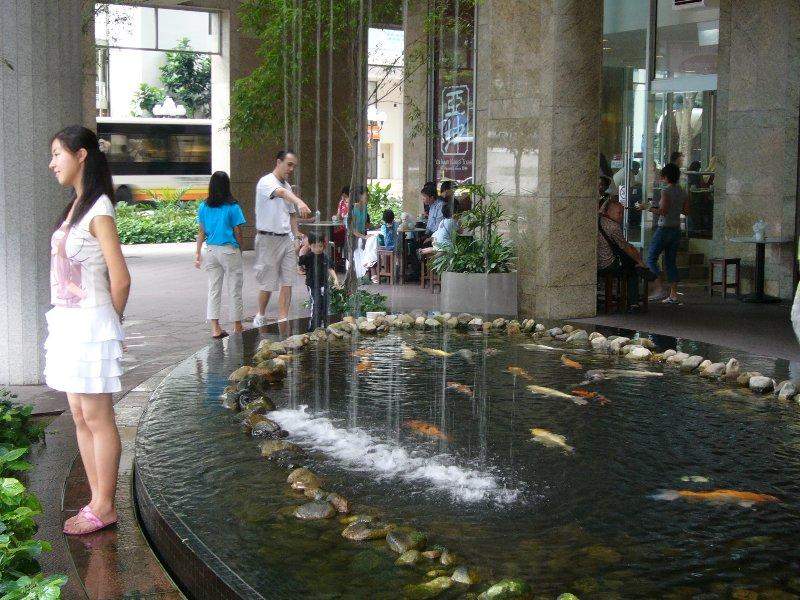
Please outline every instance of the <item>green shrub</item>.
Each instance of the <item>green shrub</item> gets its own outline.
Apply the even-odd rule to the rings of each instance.
[[[362,316],[369,312],[387,310],[387,297],[377,293],[371,293],[362,289],[357,290],[354,294],[348,295],[345,287],[333,288],[330,294],[329,302],[331,313],[336,314],[347,314],[355,316]]]
[[[148,204],[143,204],[139,206],[119,203],[116,210],[117,226],[121,242],[125,244],[168,243],[192,241],[196,239],[198,228],[196,221],[197,203],[170,200],[158,202],[154,209]]]
[[[152,110],[155,105],[163,102],[166,96],[165,90],[145,83],[141,83],[138,90],[134,95],[132,99],[132,104],[134,109],[138,108],[143,114],[152,115]],[[136,115],[135,110],[131,114]]]
[[[382,220],[384,210],[388,209],[392,209],[398,222],[403,208],[401,202],[398,198],[389,195],[391,184],[382,187],[378,182],[368,185],[368,192],[367,209],[372,225],[376,227]]]
[[[42,552],[52,550],[47,541],[32,539],[38,529],[33,517],[41,514],[42,508],[36,496],[27,491],[24,484],[16,477],[30,468],[30,464],[21,459],[29,450],[29,445],[41,439],[43,431],[31,421],[32,406],[16,406],[12,401],[15,397],[6,390],[0,388],[0,475],[0,600],[23,600],[56,599],[61,597],[60,590],[67,578],[60,575],[44,579],[37,561]]]

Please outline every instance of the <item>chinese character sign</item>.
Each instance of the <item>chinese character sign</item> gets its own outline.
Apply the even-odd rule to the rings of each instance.
[[[440,136],[437,161],[437,170],[444,176],[459,181],[463,181],[471,178],[472,164],[472,150],[473,142],[470,93],[470,87],[465,84],[444,87],[441,92],[440,117]]]

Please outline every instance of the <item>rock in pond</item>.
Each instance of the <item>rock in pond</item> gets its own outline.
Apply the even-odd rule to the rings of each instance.
[[[797,386],[792,382],[788,380],[781,388],[778,394],[778,398],[782,400],[788,400],[793,398],[797,395],[798,391]]]
[[[442,554],[440,550],[427,550],[422,552],[422,556],[427,559],[433,561],[438,561]]]
[[[266,396],[253,396],[251,393],[243,392],[238,395],[238,403],[240,410],[244,413],[240,416],[246,417],[252,414],[264,414],[275,410],[275,404]]]
[[[402,553],[396,561],[395,564],[401,566],[410,566],[416,564],[420,560],[421,556],[418,550],[413,549]]]
[[[425,319],[424,324],[426,328],[431,329],[436,329],[441,327],[441,323],[437,319],[431,318],[427,318],[429,319]]]
[[[515,322],[509,322],[506,327],[506,331],[508,335],[518,335],[522,332],[519,324]]]
[[[689,354],[682,352],[676,352],[667,358],[667,363],[672,364],[681,364],[685,360],[689,358]]]
[[[423,329],[425,328],[425,324],[426,318],[422,316],[418,316],[420,317],[417,317],[414,324],[415,328],[419,329]]]
[[[651,356],[652,352],[648,349],[641,346],[635,346],[630,350],[626,356],[630,359],[635,360],[647,360]]]
[[[466,585],[472,585],[479,582],[479,577],[476,571],[465,566],[458,566],[453,572],[451,578],[454,582]]]
[[[503,318],[498,318],[494,320],[493,320],[491,324],[493,329],[501,329],[505,328],[507,324],[507,320]]]
[[[331,503],[337,511],[342,514],[347,514],[349,511],[349,501],[344,497],[337,493],[331,493],[326,496],[327,501]]]
[[[239,381],[250,375],[253,369],[252,367],[245,365],[237,369],[229,375],[229,381]]]
[[[752,377],[757,376],[761,376],[761,373],[757,372],[751,372],[743,372],[737,377],[736,381],[739,386],[744,387],[749,387],[749,382]]]
[[[302,520],[318,520],[331,518],[336,514],[336,510],[329,502],[323,501],[313,501],[298,507],[294,513],[295,517]]]
[[[281,383],[286,377],[287,371],[286,362],[276,358],[259,364],[257,368],[253,369],[253,374],[258,374],[264,377],[268,383]]]
[[[533,597],[531,587],[526,582],[516,579],[504,579],[489,588],[478,596],[478,600],[509,600],[524,599],[528,600]]]
[[[473,318],[468,324],[469,329],[473,330],[474,331],[479,331],[483,328],[483,323],[482,319],[478,318]]]
[[[291,452],[295,452],[299,454],[303,452],[302,448],[295,444],[282,440],[266,440],[260,445],[261,457],[268,458],[278,452],[286,451]]]
[[[457,317],[458,324],[463,327],[468,325],[474,318],[472,314],[466,313],[460,313]]]
[[[407,552],[409,550],[421,550],[427,542],[427,538],[425,534],[419,531],[411,531],[393,530],[388,533],[386,537],[386,541],[391,550],[400,554]]]
[[[769,392],[773,389],[774,385],[774,381],[770,378],[762,376],[754,376],[749,379],[748,387],[753,391],[757,393],[765,393]]]
[[[442,576],[422,584],[409,585],[405,587],[405,597],[410,600],[424,600],[437,597],[452,586],[453,582],[450,577]]]
[[[307,345],[310,339],[308,335],[304,334],[297,334],[299,335],[294,335],[286,339],[282,342],[284,347],[288,351],[296,351],[302,348]]]
[[[250,434],[252,437],[277,439],[287,437],[289,433],[284,430],[275,422],[261,415],[252,415],[251,418],[255,418],[259,417],[261,419],[251,425]]]
[[[357,520],[346,527],[342,532],[342,536],[353,541],[360,541],[384,538],[391,529],[391,526],[376,520],[367,521],[361,520]]]
[[[457,555],[445,549],[440,556],[440,563],[444,566],[452,566],[458,564],[460,560]]]
[[[587,341],[589,336],[585,330],[575,330],[569,335],[566,341],[569,343],[582,343]]]
[[[289,483],[293,489],[300,490],[313,489],[321,487],[321,483],[318,477],[311,471],[308,468],[302,467],[292,471],[287,478],[287,483]]]
[[[720,362],[718,363],[712,363],[704,368],[701,373],[701,376],[708,378],[718,378],[723,376],[725,372],[725,364]]]
[[[738,378],[741,369],[739,361],[735,358],[732,358],[726,363],[725,374],[726,379],[734,379]]]
[[[685,372],[689,372],[693,371],[698,368],[701,363],[703,362],[704,358],[698,355],[693,355],[683,360],[680,364],[680,369]]]
[[[361,333],[368,334],[372,334],[376,332],[377,328],[374,322],[369,321],[365,321],[358,325],[358,329]]]
[[[578,597],[571,593],[562,593],[555,599],[558,600],[579,600],[579,598]]]

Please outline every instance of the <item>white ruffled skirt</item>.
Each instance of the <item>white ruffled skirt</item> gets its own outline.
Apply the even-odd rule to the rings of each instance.
[[[46,315],[48,326],[48,335],[45,345],[45,382],[50,388],[64,392],[93,394],[117,392],[121,390],[120,377],[122,373],[121,359],[124,330],[112,305],[108,304],[99,307],[76,308],[54,307]]]

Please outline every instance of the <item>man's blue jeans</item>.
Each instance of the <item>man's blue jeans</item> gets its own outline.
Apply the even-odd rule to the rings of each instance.
[[[674,283],[678,281],[678,271],[676,262],[678,249],[680,240],[680,227],[658,227],[655,232],[649,247],[646,263],[649,269],[655,273],[659,274],[658,258],[663,251],[664,255],[664,264],[668,283]]]

